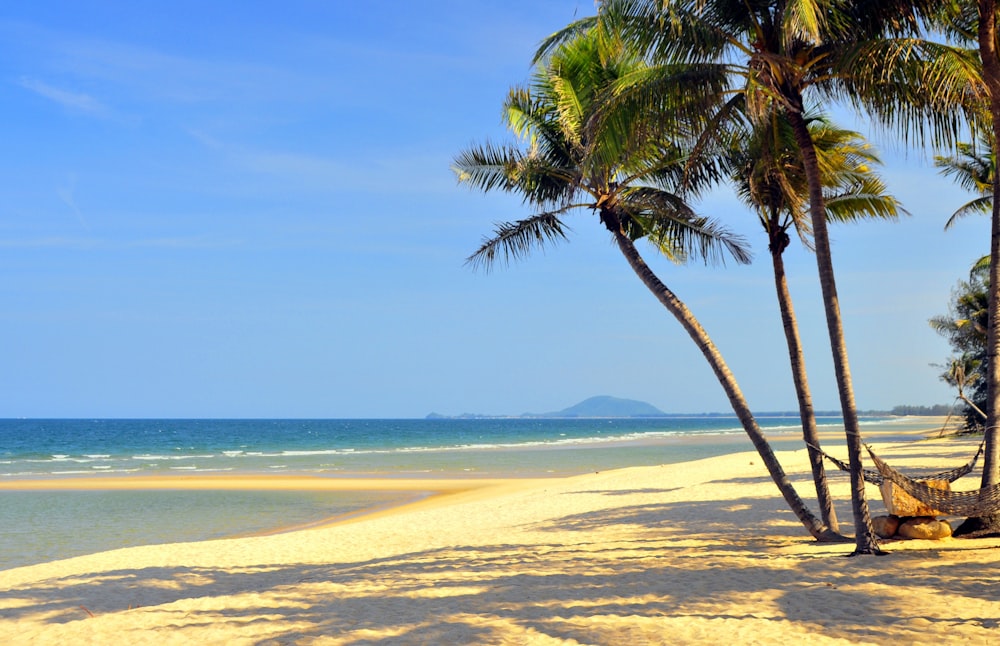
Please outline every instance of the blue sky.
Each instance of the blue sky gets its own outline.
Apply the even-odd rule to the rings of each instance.
[[[501,414],[557,410],[596,394],[642,399],[668,412],[727,411],[727,401],[704,361],[678,325],[640,284],[591,215],[570,218],[571,240],[493,274],[473,273],[463,261],[495,223],[528,214],[515,199],[479,195],[457,185],[449,168],[453,156],[468,144],[502,136],[499,108],[508,88],[527,79],[531,54],[542,37],[594,9],[591,1],[288,2],[169,2],[152,9],[139,2],[42,2],[8,4],[0,13],[0,106],[5,132],[0,172],[0,417],[419,417],[432,412]],[[936,377],[949,348],[927,325],[927,318],[946,311],[950,290],[988,246],[988,222],[967,220],[944,234],[942,223],[968,197],[937,174],[926,151],[908,150],[855,122],[882,150],[887,181],[912,215],[903,222],[835,227],[834,256],[858,404],[862,409],[951,402],[953,395]],[[764,241],[751,216],[722,188],[698,206],[752,240],[758,260],[750,267],[678,267],[650,256],[651,265],[697,315],[718,344],[755,410],[795,409]],[[794,244],[787,256],[817,408],[838,408],[813,257]]]

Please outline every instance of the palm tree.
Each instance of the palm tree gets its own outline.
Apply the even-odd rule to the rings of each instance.
[[[969,121],[987,131],[991,144],[990,149],[995,160],[1000,144],[1000,45],[997,41],[998,6],[996,0],[958,0],[947,3],[934,3],[921,9],[925,18],[933,25],[946,31],[950,36],[975,43],[979,54],[980,90],[971,82],[969,94],[980,98],[980,119]],[[989,325],[986,347],[986,404],[985,445],[982,482],[984,488],[1000,483],[1000,202],[993,200],[991,215],[991,238],[989,258]],[[956,535],[968,533],[980,534],[986,530],[1000,531],[1000,513],[984,518],[968,518],[956,531]],[[992,179],[992,195],[1000,194],[1000,175],[994,172]]]
[[[941,375],[941,379],[957,389],[957,398],[967,405],[970,411],[976,415],[980,421],[985,421],[987,416],[976,403],[965,394],[966,388],[982,379],[981,369],[982,365],[981,360],[975,358],[969,353],[964,353],[959,357],[952,357],[947,366],[947,370]]]
[[[813,536],[821,540],[835,540],[840,537],[821,524],[798,496],[756,422],[735,379],[713,342],[689,309],[649,268],[634,243],[645,237],[660,251],[678,261],[696,257],[719,259],[723,251],[739,262],[750,261],[743,242],[709,219],[697,215],[674,188],[682,184],[693,191],[718,177],[715,163],[688,164],[682,134],[665,130],[663,119],[649,120],[664,114],[705,114],[684,104],[693,95],[675,90],[665,94],[655,112],[645,114],[621,103],[609,112],[607,96],[621,80],[650,72],[647,65],[618,47],[604,47],[593,33],[582,33],[553,51],[550,58],[538,65],[530,88],[513,88],[504,107],[507,125],[521,143],[472,147],[458,155],[453,166],[460,182],[483,191],[499,190],[520,195],[537,213],[522,220],[501,224],[468,260],[472,265],[490,267],[501,259],[509,261],[527,254],[531,249],[565,237],[564,216],[575,211],[591,211],[612,236],[618,248],[639,278],[685,329],[709,363],[747,433],[789,506]]]
[[[977,266],[970,273],[968,281],[961,281],[953,292],[948,314],[931,318],[929,322],[932,328],[947,339],[953,350],[959,352],[959,357],[950,360],[945,373],[941,376],[943,380],[958,389],[958,397],[968,405],[966,421],[968,428],[981,428],[988,420],[988,415],[982,411],[981,406],[988,406],[988,395],[985,375],[987,371],[987,351],[989,320],[990,290],[988,284],[989,266]],[[980,521],[971,521],[978,532]],[[965,388],[971,389],[971,396],[965,396]]]
[[[984,278],[989,275],[990,255],[984,255],[973,265],[970,282],[962,284],[963,292],[956,295],[955,309],[965,313],[965,317],[933,317],[930,322],[935,330],[951,339],[953,345],[969,345],[969,337],[975,337],[976,352],[964,351],[959,357],[950,359],[946,370],[941,376],[942,380],[957,388],[958,398],[968,406],[967,423],[976,427],[988,421],[988,416],[964,391],[971,386],[977,392],[984,378],[985,349],[987,344],[989,298],[987,289],[981,289]],[[959,218],[975,214],[990,214],[992,210],[996,155],[987,132],[981,132],[976,144],[958,143],[955,154],[935,156],[935,165],[941,170],[941,174],[952,179],[961,187],[977,195],[959,208],[948,218],[944,228],[949,230]],[[975,395],[982,401],[981,392]]]
[[[991,216],[991,239],[990,252],[988,325],[986,363],[987,414],[982,486],[987,487],[1000,483],[1000,201],[993,200]],[[1000,142],[1000,52],[997,41],[997,0],[977,0],[978,18],[977,38],[982,66],[983,81],[987,90],[992,129],[992,150],[995,156]],[[969,519],[959,527],[960,533],[974,533],[986,528],[997,530],[1000,526],[1000,514],[978,519]],[[993,195],[1000,193],[1000,175],[993,173]]]
[[[814,482],[824,523],[834,531],[838,531],[838,524],[828,488],[800,336],[785,272],[783,254],[790,243],[789,229],[794,228],[805,245],[811,246],[806,179],[802,170],[800,155],[785,114],[779,111],[767,120],[754,125],[748,123],[731,158],[731,178],[741,199],[757,213],[759,221],[768,237],[776,290],[798,403],[804,440],[808,447]],[[820,118],[809,118],[810,135],[815,143],[823,175],[824,192],[829,220],[850,221],[863,217],[894,218],[902,211],[894,197],[885,194],[885,185],[869,169],[880,160],[858,133],[837,128]]]
[[[948,135],[957,131],[963,116],[955,106],[968,104],[969,76],[974,76],[975,62],[967,51],[920,39],[918,11],[928,12],[940,4],[931,0],[795,0],[603,0],[597,17],[580,20],[549,39],[543,49],[579,30],[598,23],[609,41],[623,40],[657,60],[720,67],[732,77],[731,93],[740,95],[752,120],[766,119],[777,108],[786,112],[799,151],[808,187],[808,203],[819,276],[848,447],[857,554],[881,554],[871,526],[862,472],[860,432],[827,227],[821,168],[805,115],[805,96],[813,93],[823,100],[846,99],[879,120],[913,134]],[[731,101],[717,114],[720,124],[733,111]]]

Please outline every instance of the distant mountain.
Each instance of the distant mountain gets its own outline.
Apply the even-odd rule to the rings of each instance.
[[[517,417],[526,418],[619,418],[642,417],[664,417],[669,416],[650,404],[641,401],[604,396],[595,396],[560,411],[545,413],[525,413],[521,415],[488,415],[467,413],[455,416],[449,416],[433,413],[427,414],[426,419],[460,419],[505,418]]]
[[[556,412],[543,415],[545,417],[594,417],[598,418],[609,417],[654,417],[665,416],[664,412],[645,402],[608,396],[596,396],[587,399],[575,405]]]

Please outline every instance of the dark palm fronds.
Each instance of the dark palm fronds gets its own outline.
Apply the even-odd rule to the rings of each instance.
[[[481,246],[465,260],[474,268],[483,268],[488,271],[493,267],[497,260],[501,259],[507,264],[528,254],[535,248],[541,248],[550,243],[566,239],[566,228],[559,218],[557,213],[542,213],[531,217],[513,222],[498,223],[493,236],[484,240]]]

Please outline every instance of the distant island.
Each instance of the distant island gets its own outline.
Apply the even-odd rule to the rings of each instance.
[[[637,400],[618,398],[610,396],[595,396],[560,411],[541,413],[523,413],[519,415],[485,415],[468,413],[456,416],[447,416],[434,413],[427,415],[426,419],[466,419],[516,417],[523,418],[622,418],[645,417],[667,417],[668,415],[651,404]]]
[[[575,405],[557,412],[543,414],[537,416],[544,417],[661,417],[667,414],[648,403],[636,400],[618,398],[609,396],[596,396],[587,399]]]
[[[628,418],[689,417],[693,416],[716,417],[731,417],[734,413],[666,413],[647,402],[602,395],[589,398],[579,403],[559,411],[544,413],[523,413],[519,415],[496,415],[467,413],[452,416],[433,413],[427,414],[426,419],[493,419],[516,418]],[[872,416],[899,416],[926,415],[943,416],[949,414],[951,407],[943,405],[927,406],[896,406],[889,411],[859,411],[860,414]],[[798,417],[798,411],[755,412],[759,417]],[[816,411],[816,415],[822,417],[840,417],[840,411]]]

